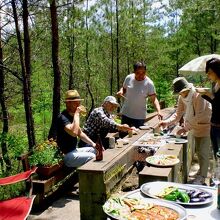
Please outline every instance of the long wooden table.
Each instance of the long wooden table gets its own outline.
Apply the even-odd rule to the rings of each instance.
[[[80,200],[80,206],[81,220],[89,220],[87,219],[99,220],[106,219],[106,216],[103,211],[102,206],[105,202],[110,196],[116,185],[120,183],[123,178],[129,171],[132,167],[135,161],[135,155],[137,151],[136,147],[132,145],[135,141],[142,137],[145,133],[150,131],[141,130],[137,135],[133,135],[130,139],[128,136],[125,137],[129,139],[129,144],[120,146],[120,148],[108,149],[104,152],[104,156],[103,161],[97,161],[93,160],[78,168],[79,176]],[[181,164],[170,170],[171,174],[167,173],[167,175],[172,177],[171,180],[176,180],[176,178],[172,176],[179,175],[179,172],[182,172],[181,168],[183,164]],[[183,159],[183,154],[182,145],[172,145],[177,156],[181,158],[181,162]],[[152,117],[147,123],[151,126],[156,126],[158,122],[158,117]],[[168,108],[161,111],[165,117],[173,113],[174,109],[172,108]],[[143,172],[142,179],[143,180],[143,176],[148,177]],[[159,151],[163,151],[162,147]],[[183,182],[182,178],[179,182]]]

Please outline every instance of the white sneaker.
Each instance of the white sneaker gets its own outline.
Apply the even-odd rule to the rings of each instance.
[[[205,183],[205,177],[201,176],[197,176],[193,181],[193,184],[200,185],[204,185]]]

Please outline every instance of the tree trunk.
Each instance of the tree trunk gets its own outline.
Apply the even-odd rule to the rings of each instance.
[[[16,7],[15,0],[12,0],[11,3],[12,5],[14,18],[16,30],[17,39],[18,43],[20,60],[22,72],[23,83],[24,103],[26,119],[27,127],[27,132],[29,145],[29,149],[31,149],[34,147],[35,143],[34,127],[31,103],[31,89],[30,91],[31,86],[30,77],[29,73],[26,68],[25,63],[29,61],[27,60],[26,59],[24,63],[24,52],[23,52],[21,36],[19,28],[17,12]],[[27,27],[25,27],[24,31],[28,29],[28,19],[27,14],[27,7],[24,11],[26,10],[24,13],[24,17],[23,18],[27,20],[25,22],[24,20],[24,25],[27,25]],[[29,48],[28,43],[27,41],[26,44],[25,49]],[[28,33],[24,32],[24,35],[28,35]],[[25,40],[30,38],[26,36]],[[23,7],[25,7],[25,4],[23,4]],[[29,60],[30,62],[30,58],[29,56]]]
[[[5,162],[7,171],[8,170],[11,169],[11,163],[8,155],[7,146],[7,142],[5,138],[7,136],[8,132],[8,114],[7,107],[5,103],[4,88],[4,73],[2,65],[3,65],[3,53],[1,41],[1,15],[0,17],[0,65],[1,63],[0,70],[0,103],[2,111],[2,119],[3,123],[2,136],[1,145],[2,157],[0,154],[0,162],[3,172],[4,162]]]
[[[119,65],[119,21],[118,6],[118,0],[116,0],[116,67],[117,83],[117,91],[119,91],[120,87],[120,80]],[[118,97],[118,101],[120,105],[120,100]],[[119,112],[119,109],[118,110]]]
[[[112,15],[111,16],[111,70],[110,85],[110,93],[112,96],[113,92],[114,74],[114,43],[113,28],[113,20]],[[111,14],[112,14],[113,10],[112,0],[111,2]]]
[[[59,64],[59,39],[58,28],[57,13],[57,9],[56,2],[57,1],[53,0],[50,3],[50,8],[51,24],[52,44],[52,59],[54,78],[53,97],[53,105],[52,122],[49,133],[48,138],[51,138],[56,139],[56,122],[58,115],[60,112],[60,94],[61,78],[61,74]]]
[[[94,107],[94,98],[92,92],[90,88],[90,85],[91,71],[89,59],[89,41],[88,36],[87,34],[86,43],[86,54],[87,70],[87,76],[88,76],[86,80],[86,86],[89,94],[91,98],[91,105],[88,115],[89,116],[92,111]],[[86,13],[86,25],[87,33],[89,33],[88,22],[88,18]],[[86,10],[88,11],[88,0],[87,1],[87,6]]]
[[[31,103],[32,103],[31,94],[31,79],[30,81],[31,73],[31,51],[30,44],[29,29],[28,18],[29,14],[28,11],[28,7],[27,0],[23,0],[23,18],[24,36],[24,50],[25,64],[27,83],[27,90],[28,90],[27,94],[23,94],[26,96],[28,113],[29,122],[28,127],[31,139],[30,144],[31,142],[30,148],[29,146],[30,149],[36,144],[35,139],[34,121],[33,116],[32,108]]]
[[[74,59],[75,41],[75,34],[73,33],[68,37],[69,51],[69,87],[67,88],[72,89],[75,87],[74,84]],[[68,24],[68,29],[70,30],[74,30],[75,26],[75,15],[74,16],[75,10],[75,6],[73,1],[73,7],[69,9],[68,10],[68,21],[71,21]],[[72,17],[74,18],[74,21],[70,20],[71,16]]]

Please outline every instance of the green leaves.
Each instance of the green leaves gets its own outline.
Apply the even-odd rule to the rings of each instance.
[[[62,159],[62,157],[57,147],[57,145],[55,141],[51,140],[48,140],[44,142],[36,147],[33,151],[33,153],[29,158],[30,165],[35,166],[52,166],[50,165],[58,164]]]

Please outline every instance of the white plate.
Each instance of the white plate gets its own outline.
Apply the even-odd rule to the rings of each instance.
[[[210,195],[210,193],[203,189],[198,188],[189,186],[183,184],[171,182],[155,181],[156,182],[151,182],[143,184],[140,189],[142,193],[152,198],[160,199],[164,201],[168,201],[164,199],[157,196],[160,193],[166,188],[172,186],[177,188],[181,190],[194,190],[209,193]],[[195,206],[208,204],[213,202],[213,197],[211,193],[211,197],[207,198],[205,201],[201,202],[193,202],[185,203],[178,201],[170,201],[176,203],[183,205],[190,206]]]
[[[210,88],[195,88],[196,90],[196,92],[201,93],[209,92],[210,90]]]
[[[187,218],[187,213],[184,207],[181,206],[177,204],[166,201],[161,200],[157,200],[149,198],[147,198],[141,195],[138,198],[131,195],[129,195],[121,197],[122,198],[131,198],[140,199],[147,203],[153,204],[155,205],[159,205],[170,209],[177,212],[179,214],[179,218],[176,220],[186,220]],[[103,206],[103,209],[106,214],[111,217],[111,219],[123,220],[127,220],[129,218],[124,218],[117,214],[113,214],[108,212],[108,209],[113,206],[112,205],[110,198]],[[121,211],[123,209],[122,207]]]
[[[142,125],[144,126],[140,126],[139,129],[143,130],[147,130],[151,129],[151,127],[147,125]]]
[[[180,161],[176,156],[172,155],[168,155],[160,154],[162,155],[157,155],[151,156],[146,158],[146,162],[149,164],[154,165],[152,166],[162,167],[166,167],[173,166],[179,163]]]
[[[134,146],[141,146],[145,147],[143,146],[156,147],[160,147],[166,144],[166,140],[161,136],[154,136],[154,134],[148,134],[148,133],[144,135],[139,139],[132,144]]]
[[[179,138],[167,138],[166,141],[168,143],[182,144],[186,143],[189,141],[187,139]]]

